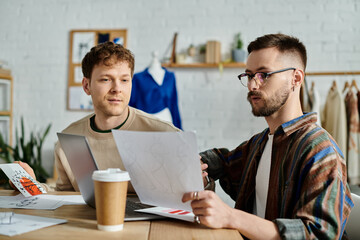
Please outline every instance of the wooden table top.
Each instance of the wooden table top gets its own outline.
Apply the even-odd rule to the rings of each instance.
[[[65,219],[69,222],[29,232],[11,237],[0,235],[1,239],[23,240],[62,239],[76,240],[85,239],[89,240],[94,239],[99,239],[103,240],[110,239],[134,240],[183,239],[204,239],[209,240],[218,239],[222,239],[230,240],[235,239],[239,240],[243,239],[237,230],[223,229],[211,229],[204,226],[189,222],[172,219],[162,220],[144,221],[124,222],[124,230],[116,232],[105,232],[97,229],[96,214],[96,210],[86,205],[65,205],[53,210],[12,209],[0,208],[0,212],[8,211],[12,211],[19,214],[24,214]],[[19,193],[12,190],[0,190],[0,196],[11,196]],[[74,194],[74,192],[52,192],[48,194]]]

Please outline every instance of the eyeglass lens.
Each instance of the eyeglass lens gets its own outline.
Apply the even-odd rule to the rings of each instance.
[[[252,78],[255,78],[255,81],[260,84],[263,84],[266,78],[265,74],[263,73],[257,73],[253,75],[250,75],[248,74],[246,79],[244,76],[243,80],[247,83],[245,84],[249,84],[251,82]]]

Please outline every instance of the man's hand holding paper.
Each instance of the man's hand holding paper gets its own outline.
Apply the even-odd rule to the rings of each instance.
[[[18,190],[26,197],[32,196],[44,193],[46,193],[46,192],[40,184],[34,179],[35,175],[31,176],[23,167],[27,165],[28,164],[22,166],[17,163],[12,163],[8,164],[0,164],[0,167],[7,176],[9,179]]]

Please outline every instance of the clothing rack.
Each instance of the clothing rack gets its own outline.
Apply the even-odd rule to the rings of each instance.
[[[350,75],[360,75],[360,71],[342,71],[338,72],[311,72],[305,73],[305,76],[330,76],[337,75],[341,76]],[[358,91],[359,89],[357,86],[355,79],[353,79],[350,86],[348,82],[345,83],[344,90],[345,90],[347,86],[348,84],[351,89],[351,87],[355,87]],[[304,84],[306,88],[306,92],[308,93],[307,84],[306,78],[304,81]],[[336,86],[336,82],[334,79],[332,88]],[[312,89],[314,85],[314,82],[312,82]]]
[[[307,72],[305,73],[305,77],[310,76],[333,76],[337,75],[341,76],[350,75],[360,75],[360,71],[340,71],[338,72]],[[300,97],[302,104],[303,108],[304,107],[303,102],[304,98],[304,94],[310,95],[309,94],[309,90],[307,86],[307,84],[306,77],[303,82],[305,89],[303,87],[302,90],[300,93]],[[353,82],[352,81],[351,86],[354,86],[357,90],[358,88],[354,79]],[[332,83],[332,88],[336,86],[336,82],[335,79]],[[310,106],[312,106],[312,102],[310,98],[309,101]],[[313,88],[313,81],[311,87]]]
[[[336,75],[360,75],[360,71],[346,71],[342,72],[310,72],[304,74],[307,76],[319,76]]]

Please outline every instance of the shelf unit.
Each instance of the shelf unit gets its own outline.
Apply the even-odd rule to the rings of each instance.
[[[163,63],[162,66],[166,68],[216,68],[220,67],[227,68],[244,68],[246,67],[245,63],[229,62],[231,63],[187,63],[183,64],[171,63]]]
[[[10,70],[0,69],[0,131],[3,136],[4,140],[8,142],[11,146],[13,136],[12,132],[13,106],[13,81]]]

